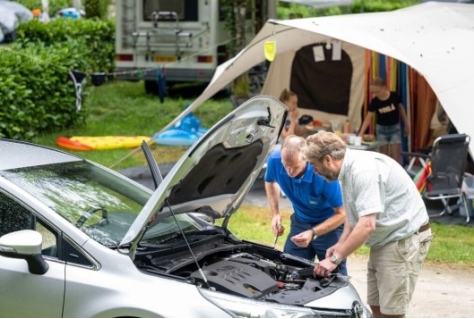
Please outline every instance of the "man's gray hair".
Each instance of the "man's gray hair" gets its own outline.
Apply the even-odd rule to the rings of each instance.
[[[281,148],[281,153],[283,158],[288,159],[293,158],[295,154],[300,154],[302,149],[304,148],[306,143],[304,138],[299,136],[294,135],[290,135],[285,138]]]
[[[308,136],[306,140],[306,146],[302,150],[303,157],[307,160],[311,162],[317,161],[319,162],[327,155],[336,160],[340,160],[344,158],[346,151],[347,145],[340,137],[335,134],[331,132],[326,132],[324,131]]]

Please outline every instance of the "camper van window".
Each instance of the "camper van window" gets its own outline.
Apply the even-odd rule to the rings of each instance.
[[[198,0],[172,0],[174,1],[166,0],[143,0],[143,21],[153,21],[153,12],[174,12],[177,14],[179,21],[198,21]],[[171,19],[168,19],[163,17],[158,20],[161,21],[167,21]]]

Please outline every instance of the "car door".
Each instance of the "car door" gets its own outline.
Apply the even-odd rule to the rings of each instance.
[[[61,317],[63,312],[63,306],[65,279],[65,263],[56,257],[57,235],[49,229],[26,208],[5,194],[0,192],[0,237],[13,231],[28,229],[34,229],[42,234],[43,240],[43,257],[49,266],[48,270],[43,276],[30,273],[27,263],[24,259],[17,259],[0,256],[0,317]]]
[[[30,273],[25,260],[0,257],[0,301],[1,317],[61,317],[63,308],[64,286],[64,264],[51,261],[47,261],[49,265],[49,269],[47,273],[43,275],[35,275]]]

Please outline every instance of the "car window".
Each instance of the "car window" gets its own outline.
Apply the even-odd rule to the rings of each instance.
[[[73,162],[14,169],[0,172],[1,176],[11,181],[38,199],[72,224],[104,245],[118,245],[150,196],[150,194],[129,181],[101,168],[84,161],[85,162]]]
[[[0,193],[0,236],[16,231],[28,229],[37,231],[41,234],[43,239],[42,246],[42,254],[52,257],[57,257],[57,236],[52,231],[45,227],[41,221],[29,210],[9,196],[3,193]]]
[[[43,223],[37,219],[36,224],[36,231],[38,231],[42,236],[42,255],[57,258],[58,256],[58,238],[56,233],[49,229],[50,228],[45,227]]]
[[[4,193],[0,193],[0,236],[16,231],[20,230],[31,229],[31,230],[35,229],[35,219],[34,215],[25,208],[17,203],[11,198]]]

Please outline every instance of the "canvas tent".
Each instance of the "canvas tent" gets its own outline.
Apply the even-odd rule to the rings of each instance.
[[[198,98],[172,122],[160,131],[166,130],[230,83],[240,75],[256,65],[265,61],[264,48],[265,41],[276,41],[276,58],[272,65],[279,60],[286,61],[284,56],[293,54],[302,47],[320,43],[341,43],[341,47],[349,53],[353,67],[348,112],[345,116],[351,117],[354,127],[358,124],[355,115],[362,106],[364,85],[369,75],[359,72],[361,67],[357,60],[361,58],[361,52],[368,51],[376,52],[406,64],[416,72],[418,77],[426,82],[427,90],[432,90],[459,132],[464,132],[474,137],[473,113],[474,109],[470,105],[474,99],[474,61],[472,54],[474,47],[474,6],[469,4],[432,2],[425,3],[390,12],[355,14],[288,20],[269,20],[251,42],[233,58],[218,67],[211,82]],[[281,88],[268,81],[281,80],[284,74],[271,70],[265,84],[262,93],[278,95]],[[431,115],[428,111],[424,116],[420,111],[412,121],[417,121],[417,117],[426,117],[429,123]],[[407,101],[408,106],[415,102],[413,95],[411,100]],[[280,72],[284,72],[286,67],[281,67]],[[472,155],[474,149],[471,144],[470,149]],[[328,79],[335,78],[329,73]],[[353,89],[358,85],[363,89]]]

